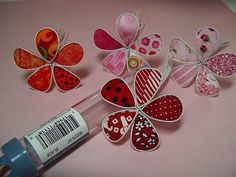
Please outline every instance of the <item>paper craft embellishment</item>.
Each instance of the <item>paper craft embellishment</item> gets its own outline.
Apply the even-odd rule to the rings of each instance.
[[[68,70],[63,67],[69,67],[74,66],[82,60],[84,52],[82,47],[79,43],[73,42],[61,47],[60,39],[58,33],[54,30],[50,28],[43,28],[38,31],[36,35],[36,45],[41,55],[41,57],[34,54],[26,50],[21,48],[17,48],[14,53],[14,60],[17,66],[23,69],[36,69],[36,71],[28,77],[27,81],[31,88],[39,91],[46,92],[50,89],[51,84],[54,79],[55,83],[59,90],[64,92],[75,88],[79,86],[80,82],[80,78]]]
[[[94,34],[94,39],[95,45],[99,48],[103,50],[110,51],[115,51],[103,59],[103,65],[106,70],[118,76],[122,74],[126,65],[129,71],[135,71],[142,67],[142,65],[148,65],[141,57],[137,57],[137,53],[144,55],[154,55],[158,53],[161,49],[162,41],[161,37],[156,33],[148,35],[136,41],[136,39],[141,30],[141,26],[137,17],[132,14],[128,13],[124,13],[117,18],[115,25],[121,41],[118,40],[111,36],[109,33],[102,29],[97,29]]]
[[[131,91],[131,90],[125,81],[121,79],[117,78],[111,80],[104,85],[101,90],[101,95],[103,99],[109,103],[119,107],[124,109],[123,110],[115,112],[107,116],[103,121],[102,126],[104,134],[110,142],[119,142],[128,132],[131,126],[131,143],[134,149],[138,151],[151,151],[157,148],[160,143],[160,139],[156,129],[153,125],[150,120],[157,120],[163,122],[174,122],[179,120],[183,112],[183,106],[179,98],[173,95],[163,95],[157,98],[153,99],[165,79],[157,69],[151,68],[143,68],[138,71],[135,76],[134,87],[134,96]]]
[[[187,43],[180,39],[175,39],[171,42],[170,49],[170,57],[175,61],[184,63],[184,65],[181,65],[174,68],[171,75],[173,79],[178,84],[182,87],[186,87],[190,85],[193,79],[196,77],[196,81],[195,86],[197,93],[202,96],[217,96],[220,90],[220,86],[214,75],[222,77],[228,77],[232,75],[236,72],[236,55],[232,53],[228,53],[216,54],[222,47],[226,46],[227,42],[220,43],[218,34],[216,30],[212,28],[201,28],[197,33],[195,37],[195,47],[196,51],[189,47]]]

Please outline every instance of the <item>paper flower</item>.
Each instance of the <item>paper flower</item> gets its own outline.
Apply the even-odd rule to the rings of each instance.
[[[223,77],[228,77],[232,75],[236,72],[236,55],[232,53],[227,53],[219,54],[215,55],[218,50],[223,47],[227,43],[220,43],[218,34],[216,30],[212,28],[201,28],[197,33],[195,37],[195,44],[196,51],[189,47],[187,43],[180,39],[175,39],[171,42],[170,49],[169,53],[171,58],[176,61],[184,63],[184,65],[181,65],[174,68],[171,75],[173,79],[178,84],[182,87],[190,86],[189,85],[196,76],[196,82],[195,87],[198,94],[202,96],[217,96],[220,90],[220,86],[214,75],[214,74]]]
[[[161,37],[157,34],[151,34],[136,41],[135,41],[140,31],[140,26],[139,21],[136,16],[129,13],[124,13],[117,18],[115,25],[120,38],[122,42],[120,42],[109,34],[109,33],[102,29],[97,29],[94,34],[94,41],[96,46],[101,49],[111,51],[116,50],[105,58],[104,58],[103,62],[104,69],[118,76],[122,73],[126,65],[129,71],[133,71],[137,70],[143,66],[141,65],[148,65],[141,57],[137,57],[137,53],[144,55],[155,55],[160,51],[161,47],[162,41]]]
[[[134,89],[135,94],[133,95],[128,85],[121,79],[117,78],[113,79],[105,84],[102,88],[100,93],[103,99],[111,104],[115,105],[123,109],[123,110],[115,112],[109,115],[103,120],[102,124],[103,132],[107,139],[111,142],[119,142],[127,133],[131,126],[131,143],[134,149],[138,151],[151,151],[155,149],[159,146],[160,141],[159,136],[156,129],[153,125],[150,120],[156,120],[164,122],[174,122],[179,120],[181,116],[183,111],[183,107],[181,102],[177,96],[171,95],[163,95],[157,98],[153,99],[165,79],[157,69],[151,68],[143,68],[138,71],[135,76]]]
[[[35,41],[41,57],[34,54],[26,50],[21,48],[17,48],[14,53],[14,60],[17,66],[23,69],[38,69],[28,77],[27,82],[31,88],[39,91],[46,92],[50,89],[51,84],[54,79],[55,83],[59,90],[64,92],[75,88],[79,86],[80,82],[80,78],[68,70],[63,67],[70,67],[75,65],[79,63],[82,59],[84,53],[82,47],[79,43],[73,42],[66,45],[60,48],[60,41],[58,33],[54,30],[50,28],[42,28],[37,32]]]

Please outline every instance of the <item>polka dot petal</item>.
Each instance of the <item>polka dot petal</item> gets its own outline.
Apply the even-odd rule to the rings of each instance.
[[[153,34],[146,36],[142,38],[136,42],[130,47],[135,50],[141,54],[148,55],[153,55],[157,54],[160,50],[162,45],[162,41],[161,37],[157,34]]]
[[[214,73],[220,76],[229,76],[235,73],[236,71],[236,55],[235,55],[231,53],[223,53],[225,54],[220,54],[209,58],[205,63],[205,66],[209,69]]]
[[[104,100],[108,101],[108,102],[116,105],[123,108],[128,107],[134,107],[135,105],[133,96],[131,91],[127,84],[122,80],[118,78],[111,80],[104,85],[101,90],[101,96],[102,96]]]
[[[59,89],[63,91],[67,91],[75,88],[79,86],[80,82],[80,80],[77,76],[70,72],[66,70],[65,69],[58,66],[54,66],[54,70],[53,68],[54,73],[55,81]]]
[[[182,114],[183,110],[183,106],[179,98],[173,95],[165,95],[158,98],[157,98],[147,105],[143,110],[144,113],[150,117],[157,120],[166,121],[175,121],[179,119]]]

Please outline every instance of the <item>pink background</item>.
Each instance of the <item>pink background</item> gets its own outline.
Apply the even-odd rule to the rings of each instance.
[[[211,26],[218,30],[223,40],[230,40],[230,45],[225,51],[236,52],[236,16],[220,1],[146,1],[136,0],[128,1],[124,0],[118,1],[101,0],[97,1],[41,1],[0,3],[0,20],[1,24],[0,45],[0,146],[13,137],[20,137],[24,134],[98,89],[109,79],[113,77],[102,69],[101,62],[104,54],[93,45],[93,34],[96,28],[101,27],[108,30],[111,34],[117,35],[114,24],[117,17],[124,12],[135,13],[138,9],[146,25],[141,35],[157,32],[164,38],[164,45],[159,56],[148,59],[149,63],[153,66],[159,65],[167,52],[171,40],[176,37],[180,37],[192,45],[195,31],[204,26]],[[49,177],[72,177],[76,176],[83,177],[117,177],[121,176],[140,177],[236,177],[236,171],[236,135],[236,118],[235,114],[236,94],[236,76],[225,80],[221,79],[219,81],[222,88],[220,96],[213,98],[204,98],[197,95],[193,86],[187,89],[180,88],[170,79],[162,93],[172,93],[178,95],[185,105],[184,116],[180,122],[172,124],[158,123],[157,128],[161,138],[161,146],[155,151],[147,153],[134,152],[128,140],[120,145],[115,145],[108,142],[101,132],[91,139],[49,168],[42,176]],[[59,23],[63,30],[69,33],[68,41],[78,41],[84,46],[85,54],[83,62],[75,70],[82,80],[82,86],[75,90],[63,94],[55,88],[48,93],[41,93],[29,89],[25,81],[27,76],[26,71],[16,68],[13,62],[13,52],[15,48],[21,47],[37,53],[34,41],[34,35],[39,28],[47,26],[56,28]]]

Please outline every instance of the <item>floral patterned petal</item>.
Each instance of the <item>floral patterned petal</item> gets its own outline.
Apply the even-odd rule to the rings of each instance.
[[[106,138],[111,142],[119,142],[127,133],[131,125],[132,124],[136,114],[136,111],[134,110],[122,110],[124,111],[119,111],[111,114],[103,120],[102,125],[103,132]]]
[[[216,96],[218,95],[220,90],[220,86],[218,82],[214,76],[213,74],[209,73],[206,69],[202,67],[197,76],[196,81],[196,89],[198,94],[202,96],[212,96],[210,97]]]
[[[206,27],[201,29],[200,29],[197,33],[195,37],[195,43],[196,49],[198,52],[203,57],[202,61],[203,60],[211,55],[211,54],[217,46],[219,42],[219,36],[216,30],[212,28]]]
[[[233,75],[236,71],[236,55],[231,53],[225,53],[223,54],[219,54],[215,56],[211,57],[205,61],[204,65],[214,73],[220,76],[222,76],[224,77]]]
[[[161,37],[157,34],[153,34],[146,36],[134,43],[131,47],[133,49],[137,51],[138,53],[146,55],[156,55],[160,50],[162,46],[162,41]]]
[[[139,22],[136,16],[133,15],[129,13],[124,13],[117,18],[116,23],[117,30],[124,44],[127,46],[132,43],[135,39],[139,30]]]
[[[14,52],[14,58],[15,64],[19,67],[23,69],[30,69],[40,67],[46,64],[46,63],[47,62],[42,59],[38,57],[30,52],[26,51],[26,50],[21,48],[17,48]]]
[[[37,34],[36,35],[36,45],[39,51],[44,58],[45,59],[48,61],[50,61],[54,59],[57,53],[58,49],[59,42],[59,38],[57,32],[54,30],[50,28],[44,28],[40,30],[39,30]]]
[[[31,87],[32,88],[39,91],[46,92],[48,91],[51,85],[52,77],[51,66],[47,65],[49,66],[44,66],[35,72],[31,75],[29,77],[27,83],[28,81],[28,83]]]
[[[136,117],[136,118],[133,125],[132,124],[132,128],[131,132],[132,132],[131,136],[131,140],[133,148],[138,151],[152,151],[156,149],[159,146],[160,142],[159,136],[155,128],[151,122],[144,116],[140,114]]]

